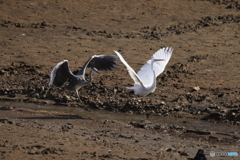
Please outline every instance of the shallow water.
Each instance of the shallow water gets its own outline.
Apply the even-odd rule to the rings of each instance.
[[[151,122],[156,124],[157,123],[171,125],[175,125],[192,129],[196,129],[202,131],[212,131],[227,134],[229,133],[238,131],[237,127],[236,126],[225,124],[221,124],[200,120],[187,119],[181,118],[169,117],[155,116],[151,116],[148,118],[144,115],[135,114],[121,113],[117,113],[108,111],[96,110],[90,110],[90,112],[87,111],[83,109],[74,107],[69,107],[58,105],[41,105],[33,103],[14,102],[10,101],[0,101],[0,106],[8,107],[12,106],[12,107],[28,109],[46,111],[64,112],[64,113],[76,115],[80,116],[84,118],[89,118],[95,120],[114,120],[123,122],[127,123],[131,121],[137,121],[146,120],[151,121]]]

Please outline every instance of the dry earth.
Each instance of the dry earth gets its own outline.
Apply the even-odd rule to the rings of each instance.
[[[93,0],[83,1],[45,0],[26,1],[10,0],[0,0],[0,54],[1,58],[0,71],[0,99],[19,102],[30,102],[47,105],[61,105],[67,108],[77,108],[105,110],[113,112],[123,112],[127,114],[139,114],[146,117],[146,121],[130,122],[122,122],[106,119],[96,120],[92,117],[85,117],[56,112],[21,109],[16,106],[2,104],[0,112],[0,159],[189,159],[194,158],[198,149],[206,149],[206,157],[210,159],[219,159],[220,157],[211,158],[208,153],[212,150],[219,151],[239,151],[240,129],[240,89],[239,85],[240,71],[240,0],[140,0],[109,0],[101,1]],[[124,87],[130,86],[134,83],[129,76],[125,67],[120,63],[117,69],[111,72],[103,72],[94,75],[94,80],[91,84],[80,89],[81,104],[77,100],[76,93],[48,85],[50,72],[57,63],[65,59],[69,59],[69,64],[72,71],[78,70],[88,58],[95,54],[114,55],[113,50],[118,50],[136,71],[161,47],[173,47],[174,51],[165,71],[157,79],[157,88],[155,92],[144,98],[136,96]],[[203,131],[182,126],[173,126],[169,124],[156,124],[147,119],[148,115],[153,116],[186,119],[186,124],[194,120],[202,120],[217,123],[221,126],[228,125],[235,130],[227,134],[215,132],[209,128]],[[231,157],[222,157],[223,160]]]

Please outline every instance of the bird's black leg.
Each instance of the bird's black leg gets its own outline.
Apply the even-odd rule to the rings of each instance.
[[[79,94],[77,89],[76,91],[77,95],[79,100],[80,103],[81,101]]]

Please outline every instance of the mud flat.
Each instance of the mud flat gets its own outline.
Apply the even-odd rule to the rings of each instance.
[[[140,115],[116,113],[96,110],[86,111],[76,108],[68,108],[60,106],[47,106],[32,104],[5,102],[1,104],[1,117],[0,121],[1,129],[0,135],[1,159],[14,159],[16,156],[22,159],[40,159],[44,157],[46,159],[189,159],[194,158],[199,149],[205,149],[205,157],[209,157],[210,151],[221,152],[235,152],[239,153],[239,132],[235,132],[236,128],[231,125],[218,124],[204,121],[163,117],[151,116],[147,118]],[[233,159],[238,159],[238,157],[233,157]]]
[[[240,102],[239,98],[240,90],[239,86],[240,64],[240,11],[239,0],[220,1],[216,0],[209,1],[199,0],[192,1],[186,0],[174,0],[170,2],[166,0],[130,1],[125,0],[119,1],[107,0],[103,2],[94,0],[88,1],[73,1],[69,2],[61,0],[55,1],[12,1],[0,1],[0,98],[1,102],[0,123],[1,127],[0,136],[0,159],[75,159],[190,159],[194,157],[199,149],[205,149],[207,159],[210,151],[221,152],[239,151]],[[119,64],[118,68],[112,72],[103,72],[99,74],[95,74],[93,83],[82,88],[80,96],[82,103],[78,102],[75,93],[64,90],[60,88],[48,86],[50,72],[55,65],[64,59],[68,59],[72,71],[78,70],[91,55],[98,54],[114,54],[113,50],[119,50],[136,72],[160,47],[174,47],[174,53],[165,70],[157,79],[157,88],[155,92],[144,98],[138,97],[124,87],[132,86],[132,81],[123,65]],[[231,158],[237,160],[240,156]],[[218,156],[211,159],[219,159]]]

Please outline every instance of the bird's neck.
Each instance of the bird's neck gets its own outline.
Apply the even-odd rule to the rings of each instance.
[[[153,71],[153,64],[155,61],[153,58],[151,61],[151,68]]]
[[[154,78],[155,80],[155,73],[153,65],[155,61],[153,59],[151,62],[151,69],[153,73]]]
[[[155,61],[156,60],[152,60],[151,63],[151,69],[153,73],[153,84],[151,85],[156,86],[156,78],[154,69],[153,65]]]
[[[92,75],[93,73],[93,69],[91,69],[89,73],[89,77],[87,81],[86,80],[86,84],[87,84],[91,83],[93,79]]]

